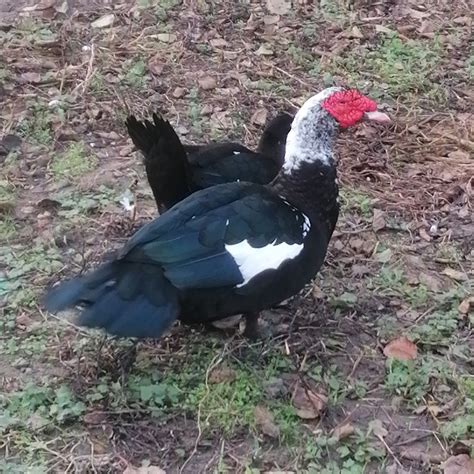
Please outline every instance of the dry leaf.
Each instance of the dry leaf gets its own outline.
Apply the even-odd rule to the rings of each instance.
[[[216,327],[220,329],[227,329],[232,328],[236,326],[240,323],[241,317],[241,315],[236,315],[232,316],[222,319],[211,322],[212,326]]]
[[[351,36],[354,38],[363,39],[364,37],[364,36],[360,29],[356,26],[354,26],[351,31]]]
[[[20,75],[18,79],[20,83],[26,84],[25,83],[39,84],[41,81],[41,76],[39,73],[35,72],[25,72]]]
[[[212,129],[223,130],[228,130],[233,126],[233,122],[230,116],[228,111],[215,111],[211,116],[211,125]]]
[[[392,257],[392,253],[391,249],[387,248],[381,252],[376,254],[376,260],[381,263],[387,263],[390,261]]]
[[[474,460],[470,458],[468,454],[461,454],[456,456],[452,456],[445,461],[442,466],[444,474],[474,474]]]
[[[212,384],[217,384],[225,382],[231,382],[236,379],[236,374],[234,370],[230,367],[222,366],[223,367],[218,367],[211,371],[209,375],[208,382]]]
[[[269,56],[274,54],[273,50],[268,46],[264,44],[262,44],[255,53],[255,54],[260,55],[265,55]]]
[[[376,436],[380,438],[384,438],[388,435],[388,431],[384,428],[383,423],[381,420],[377,419],[373,420],[369,423],[369,430]]]
[[[270,471],[264,471],[263,474],[296,474],[295,471],[284,471],[276,470],[272,470]]]
[[[291,9],[291,0],[267,0],[267,7],[270,13],[281,15],[287,14]]]
[[[277,24],[280,19],[280,16],[278,15],[265,15],[263,18],[264,24],[268,26],[271,25]]]
[[[173,97],[178,98],[180,98],[184,96],[186,91],[185,90],[184,88],[180,87],[176,87],[172,93]]]
[[[263,433],[273,438],[278,438],[280,434],[280,428],[275,424],[273,415],[271,413],[267,408],[261,405],[257,405],[254,410],[254,413],[256,425],[260,428]]]
[[[416,359],[417,355],[417,349],[416,345],[404,336],[399,338],[392,341],[384,348],[383,352],[386,357],[393,358],[399,360],[412,360]]]
[[[458,309],[459,313],[463,314],[467,314],[469,313],[471,304],[474,300],[474,298],[472,297],[470,297],[465,299],[459,304]]]
[[[442,281],[431,274],[425,272],[421,272],[418,276],[418,282],[423,284],[428,287],[428,289],[435,292],[440,291],[443,285]]]
[[[361,31],[357,26],[355,26],[350,29],[349,29],[344,32],[344,36],[348,38],[362,39],[365,37],[364,36]]]
[[[295,471],[284,471],[276,470],[272,470],[270,471],[264,471],[263,474],[296,474]]]
[[[42,0],[35,6],[35,10],[42,10],[50,8],[56,5],[56,0]]]
[[[171,33],[159,33],[161,34],[157,34],[157,36],[158,40],[167,43],[171,43],[175,41],[176,41],[177,37],[175,34]]]
[[[315,419],[320,415],[321,411],[325,409],[328,400],[326,395],[321,393],[316,393],[309,389],[298,384],[295,389],[292,399],[293,406],[295,407],[297,416],[303,419]]]
[[[454,280],[459,281],[465,281],[467,280],[467,276],[464,272],[453,269],[449,267],[446,267],[443,271],[442,273],[447,276]]]
[[[136,468],[132,466],[128,466],[123,472],[123,474],[166,474],[166,471],[156,466],[150,465],[148,466],[142,466],[138,468]]]
[[[222,48],[228,45],[228,43],[225,39],[221,38],[214,38],[210,40],[210,42],[211,46],[215,48]]]
[[[382,33],[390,35],[394,34],[394,32],[393,30],[382,25],[375,25],[375,29],[377,33]]]
[[[217,82],[215,78],[211,76],[207,75],[205,75],[198,79],[199,86],[204,90],[209,90],[213,89],[217,87]]]
[[[251,118],[251,122],[257,125],[261,125],[262,126],[266,124],[267,118],[268,113],[266,109],[262,108],[261,109],[257,109],[254,113]]]
[[[349,423],[344,424],[337,427],[333,430],[332,436],[338,440],[341,440],[346,438],[350,436],[354,433],[355,429],[353,425]]]
[[[91,411],[93,412],[89,412],[84,415],[83,420],[86,424],[95,425],[101,424],[105,422],[107,419],[107,415],[105,412],[101,411]]]
[[[114,22],[115,18],[115,14],[106,14],[91,23],[92,28],[103,28],[111,26]]]
[[[148,62],[148,68],[151,73],[158,76],[162,73],[164,68],[164,64],[161,59],[161,56],[157,55],[154,55]]]
[[[429,242],[433,239],[431,237],[424,228],[420,228],[419,230],[419,234],[422,239],[428,242]]]
[[[382,211],[378,209],[374,209],[372,224],[372,227],[375,233],[385,228],[386,226],[385,213]]]

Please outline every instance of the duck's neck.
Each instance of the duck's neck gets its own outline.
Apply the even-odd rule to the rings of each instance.
[[[337,204],[338,188],[336,178],[336,167],[333,155],[333,145],[338,133],[338,125],[323,109],[307,103],[296,115],[287,139],[284,163],[280,172],[272,183],[272,187],[275,191],[311,217],[311,215],[316,216],[332,211]]]

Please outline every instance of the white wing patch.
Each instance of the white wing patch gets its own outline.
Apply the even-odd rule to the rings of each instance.
[[[233,154],[236,155],[240,154],[242,152],[238,151],[233,151]]]
[[[282,263],[286,260],[294,258],[300,254],[304,246],[303,244],[291,244],[283,243],[275,244],[276,240],[267,246],[255,248],[250,245],[246,239],[238,244],[230,245],[225,245],[226,249],[234,259],[244,279],[237,287],[245,286],[252,278],[266,270],[279,268]]]
[[[303,237],[305,237],[307,235],[311,228],[311,223],[309,218],[304,213],[303,215],[304,219],[303,228]]]

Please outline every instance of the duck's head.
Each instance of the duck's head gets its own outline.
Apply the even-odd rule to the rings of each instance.
[[[377,110],[377,103],[373,100],[365,96],[357,90],[353,89],[334,88],[330,88],[323,91],[323,95],[330,94],[320,101],[322,110],[324,110],[337,121],[342,128],[347,128],[356,124],[363,120],[367,120],[382,123],[390,123],[391,121],[388,115]]]
[[[312,163],[318,162],[327,165],[334,165],[332,148],[334,139],[339,129],[353,126],[364,120],[382,123],[392,122],[388,115],[377,110],[377,103],[356,90],[339,87],[332,87],[324,90],[307,100],[299,110],[294,119],[287,140],[283,168],[287,173],[299,168],[303,162]]]

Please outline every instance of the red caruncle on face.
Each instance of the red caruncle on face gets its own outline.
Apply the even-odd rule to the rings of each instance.
[[[337,120],[341,127],[346,128],[356,124],[361,120],[366,112],[373,112],[377,110],[377,106],[376,102],[363,95],[358,90],[346,90],[336,92],[329,97],[323,102],[322,107]]]

